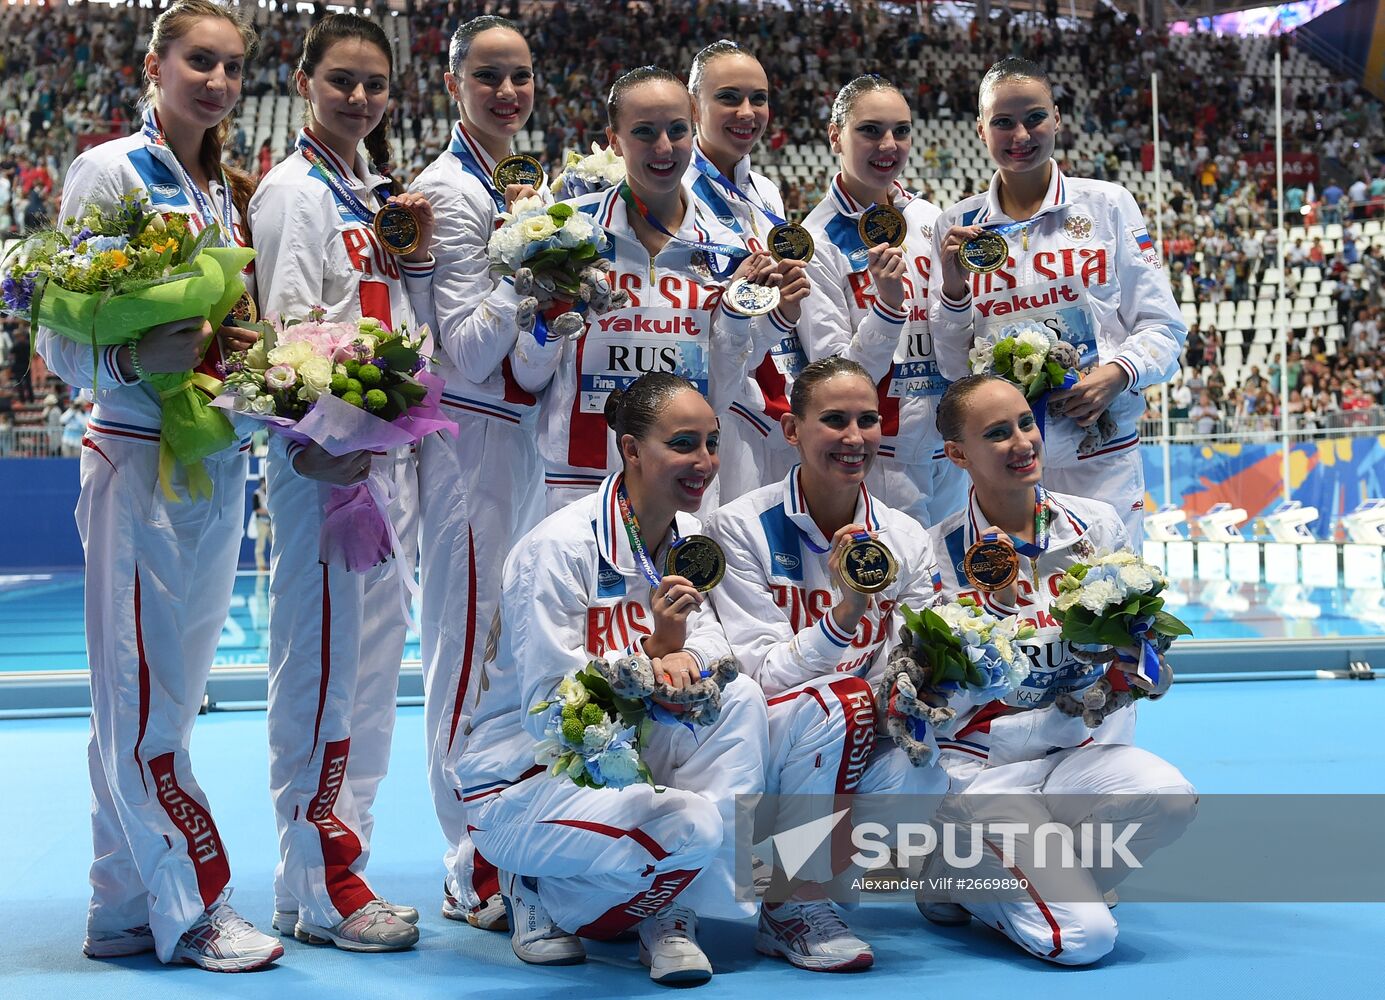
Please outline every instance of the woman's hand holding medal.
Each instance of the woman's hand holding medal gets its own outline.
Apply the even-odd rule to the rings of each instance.
[[[879,299],[890,308],[898,310],[903,308],[905,297],[904,277],[907,269],[903,246],[891,246],[881,243],[869,249],[868,270],[874,284]]]
[[[407,192],[389,197],[387,204],[400,206],[411,214],[418,229],[418,237],[416,245],[406,253],[401,255],[404,260],[417,263],[427,261],[430,257],[435,228],[435,219],[433,209],[426,196],[416,192]]]
[[[801,317],[802,302],[807,296],[811,289],[804,262],[792,259],[781,259],[767,274],[766,282],[779,288],[780,298],[778,309],[785,320],[796,325]]]
[[[842,632],[854,634],[869,605],[870,595],[857,589],[848,581],[844,567],[845,553],[856,541],[858,535],[869,534],[864,525],[853,523],[840,528],[834,533],[829,547],[828,566],[830,578],[834,581],[838,596],[831,609],[834,620]]]
[[[654,622],[653,633],[644,643],[644,651],[652,658],[663,657],[682,649],[686,642],[687,634],[687,623],[689,616],[703,605],[703,596],[687,578],[666,574],[654,590],[650,600],[651,614]]]
[[[539,196],[539,192],[531,185],[527,183],[511,183],[504,188],[503,195],[506,206],[506,211],[510,211],[516,202],[526,198]]]
[[[961,249],[964,244],[980,235],[985,230],[981,225],[961,226],[954,225],[948,229],[942,240],[940,265],[943,277],[943,292],[949,298],[956,300],[966,296],[969,283],[968,272],[961,263]]]

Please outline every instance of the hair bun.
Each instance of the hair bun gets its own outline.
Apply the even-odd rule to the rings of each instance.
[[[615,389],[608,394],[603,410],[603,415],[608,427],[618,432],[621,421],[621,412],[624,406],[625,390]]]

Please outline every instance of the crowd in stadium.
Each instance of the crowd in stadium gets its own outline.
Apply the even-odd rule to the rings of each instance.
[[[489,7],[522,21],[539,56],[540,89],[531,126],[543,133],[541,158],[549,165],[603,137],[604,95],[617,74],[641,62],[683,68],[696,48],[720,37],[736,38],[757,54],[770,79],[775,114],[759,156],[773,164],[787,145],[820,143],[832,98],[842,83],[863,72],[918,58],[926,69],[917,79],[901,80],[920,119],[970,119],[976,112],[976,78],[940,70],[930,56],[960,48],[974,56],[977,72],[1005,54],[1020,54],[1042,63],[1063,55],[1075,57],[1081,73],[1056,81],[1055,95],[1066,116],[1057,157],[1072,175],[1115,179],[1119,169],[1140,165],[1152,131],[1149,73],[1167,63],[1169,39],[1103,6],[1077,29],[1034,14],[1014,19],[1001,10],[986,24],[918,17],[912,5],[896,16],[869,4],[851,12],[818,3],[749,14],[734,3],[524,3],[418,2],[408,4],[410,53],[403,53],[390,113],[398,151],[411,136],[412,155],[395,172],[411,178],[440,151],[441,138],[422,126],[452,113],[442,79],[447,39],[457,24]],[[1318,189],[1289,181],[1284,203],[1292,224],[1304,221],[1343,225],[1341,238],[1325,248],[1321,238],[1293,237],[1286,248],[1286,290],[1294,295],[1308,267],[1335,284],[1333,320],[1348,336],[1330,349],[1317,325],[1296,326],[1289,370],[1290,408],[1310,426],[1336,426],[1323,415],[1380,404],[1385,362],[1380,346],[1382,249],[1360,236],[1360,223],[1385,216],[1385,167],[1374,144],[1385,142],[1381,105],[1348,80],[1311,88],[1286,80],[1284,107],[1305,111],[1287,142],[1317,151],[1323,174]],[[1273,142],[1273,89],[1268,78],[1246,74],[1240,39],[1206,34],[1194,39],[1211,68],[1195,73],[1161,73],[1160,102],[1166,169],[1172,178],[1162,209],[1164,252],[1176,298],[1187,305],[1252,299],[1277,253],[1273,175],[1253,175],[1239,157]],[[139,69],[154,10],[138,7],[93,5],[63,8],[11,8],[0,44],[0,111],[5,137],[0,162],[0,233],[10,237],[49,222],[61,193],[62,174],[82,134],[123,132],[138,115]],[[1185,377],[1169,399],[1181,430],[1227,430],[1235,420],[1270,421],[1279,409],[1279,365],[1269,358],[1258,389],[1251,377],[1224,390],[1220,366],[1245,362],[1244,346],[1224,344],[1214,324],[1204,324],[1189,337]],[[28,351],[13,322],[6,320],[0,335],[0,424],[47,425],[53,409],[42,402],[51,391],[66,407],[65,390]],[[245,95],[288,95],[303,32],[316,15],[288,13],[259,24],[260,49],[246,76]],[[930,179],[957,175],[954,149],[931,142],[925,127],[913,151],[928,196]],[[784,183],[786,211],[798,219],[825,196],[831,177],[824,171]],[[232,160],[257,177],[274,165],[268,142],[253,150],[245,127],[235,128],[228,146]],[[59,453],[60,434],[33,436],[22,452]],[[1075,151],[1078,134],[1104,139],[1105,155]],[[988,177],[963,178],[980,190]],[[1127,56],[1097,61],[1094,52]],[[16,446],[0,438],[0,453]]]

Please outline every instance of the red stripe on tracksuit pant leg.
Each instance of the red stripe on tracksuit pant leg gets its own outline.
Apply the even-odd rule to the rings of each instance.
[[[200,897],[204,907],[210,906],[220,895],[230,880],[229,863],[217,829],[208,810],[179,786],[174,768],[175,753],[169,751],[150,760],[147,767],[154,778],[157,798],[170,820],[184,836],[188,856],[194,867]]]
[[[466,699],[473,656],[476,626],[476,592],[477,588],[474,539],[472,528],[469,524],[467,529],[468,543],[467,623],[465,633],[465,650],[458,684],[453,697],[453,709],[447,745],[447,751],[451,752],[463,707]]]
[[[1038,893],[1022,869],[1015,866],[1009,866],[1008,870],[1026,889],[1029,895],[1046,920],[1050,928],[1054,947],[1048,954],[1047,958],[1054,958],[1061,954],[1063,950],[1061,928],[1047,904]],[[990,841],[983,838],[983,843],[1003,861],[1003,852]]]
[[[138,735],[133,749],[133,755],[136,765],[139,769],[146,793],[148,793],[148,786],[140,756],[140,750],[146,733],[150,707],[150,686],[149,669],[145,652],[141,611],[141,583],[138,567],[135,572],[134,593],[134,617],[138,664],[139,713]]]
[[[850,806],[850,802],[865,773],[876,744],[874,696],[870,686],[862,677],[849,676],[832,682],[828,688],[840,703],[845,722],[842,752],[835,784],[834,812]],[[852,852],[850,823],[837,823],[832,834],[832,868],[834,875],[846,871]]]
[[[645,849],[656,862],[665,860],[670,854],[665,850],[647,834],[638,828],[630,830],[592,821],[578,820],[560,820],[545,820],[541,822],[547,825],[565,826],[597,833],[613,838],[628,837]]]
[[[333,812],[341,786],[346,779],[350,742],[350,738],[325,744],[318,789],[306,812],[306,819],[318,829],[324,868],[324,883],[333,905],[344,919],[375,898],[374,893],[350,867],[362,854],[361,843],[356,834],[336,817]]]
[[[485,859],[479,851],[473,850],[471,877],[472,887],[478,898],[484,901],[499,892],[498,872],[495,866]],[[475,829],[469,826],[468,833]]]
[[[578,936],[601,940],[613,938],[631,929],[644,919],[655,914],[668,905],[686,888],[702,869],[668,871],[656,875],[652,885],[625,902],[608,910],[596,919],[575,931]]]

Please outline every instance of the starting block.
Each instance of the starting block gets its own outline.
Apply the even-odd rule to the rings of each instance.
[[[1301,502],[1292,500],[1282,504],[1271,513],[1264,516],[1263,521],[1275,542],[1291,544],[1312,543],[1318,541],[1308,527],[1319,519],[1319,511],[1313,507],[1304,507]]]
[[[1187,540],[1186,531],[1180,528],[1187,520],[1186,513],[1179,507],[1169,505],[1152,514],[1147,515],[1144,520],[1144,529],[1148,540],[1156,542],[1175,542]]]
[[[1217,503],[1196,520],[1198,528],[1207,541],[1218,542],[1243,542],[1244,538],[1239,527],[1249,518],[1244,509],[1232,507],[1229,503]]]
[[[1368,498],[1355,509],[1342,517],[1340,523],[1351,543],[1385,545],[1385,498]]]

